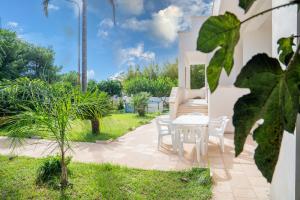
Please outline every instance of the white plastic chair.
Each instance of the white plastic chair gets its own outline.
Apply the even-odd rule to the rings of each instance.
[[[197,161],[200,162],[201,152],[201,144],[203,139],[205,139],[202,136],[201,128],[193,126],[176,126],[174,127],[175,131],[175,135],[176,139],[174,140],[178,141],[178,143],[177,145],[179,149],[179,154],[182,158],[183,154],[183,150],[184,152],[183,145],[184,143],[193,144],[195,144],[197,156]]]
[[[219,118],[212,119],[209,121],[208,130],[208,134],[209,136],[218,137],[219,139],[222,152],[224,152],[224,134],[227,124],[229,120],[230,119],[226,116],[221,116],[223,117],[217,117]]]
[[[158,133],[158,150],[161,145],[162,141],[162,137],[170,135],[172,140],[172,144],[174,147],[174,135],[172,134],[171,127],[171,120],[169,116],[161,116],[156,118],[156,122]]]

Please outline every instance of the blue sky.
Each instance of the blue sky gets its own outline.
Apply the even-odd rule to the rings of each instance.
[[[210,14],[211,0],[117,0],[116,15],[116,25],[114,26],[112,22],[112,10],[110,5],[107,0],[88,0],[88,75],[90,79],[103,80],[108,78],[122,71],[126,71],[129,65],[134,65],[138,64],[142,66],[152,62],[160,64],[168,61],[172,62],[176,59],[178,50],[177,33],[178,31],[187,29],[189,25],[189,17]],[[47,47],[52,47],[56,53],[55,64],[63,66],[63,72],[77,69],[77,10],[74,5],[65,0],[52,0],[49,9],[49,15],[47,19],[44,14],[42,8],[41,0],[0,0],[0,14],[2,27],[10,29],[17,32],[19,37],[29,42]]]

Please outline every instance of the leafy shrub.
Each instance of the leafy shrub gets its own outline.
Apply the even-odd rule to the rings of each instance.
[[[143,77],[136,77],[138,78],[133,78],[125,81],[124,83],[124,87],[126,94],[130,95],[134,95],[139,93],[142,92],[147,92],[152,94],[153,90],[153,84],[151,84],[151,80],[148,79]]]
[[[45,158],[43,162],[37,171],[37,183],[50,183],[54,180],[60,176],[61,172],[61,161],[59,156],[50,156],[46,158]],[[66,165],[68,165],[71,161],[71,157],[67,157],[66,161]]]
[[[33,98],[38,101],[43,101],[44,97],[48,92],[48,87],[46,83],[42,81],[37,79],[35,80],[31,80],[27,78],[20,78],[13,81],[7,80],[0,82],[0,117],[14,115],[19,113],[23,111],[25,106],[31,108],[35,107],[31,101]]]
[[[121,98],[118,102],[118,107],[116,108],[120,111],[124,109],[124,103],[122,99]]]
[[[177,84],[177,80],[172,80],[171,78],[167,77],[159,77],[155,79],[151,79],[143,77],[139,77],[131,79],[125,81],[124,83],[124,87],[126,94],[130,95],[134,95],[139,93],[141,92],[145,92],[149,93],[153,96],[158,97],[162,97],[169,96],[171,91],[172,87],[175,87]]]
[[[109,96],[113,96],[115,95],[120,97],[122,94],[122,85],[120,81],[114,80],[109,80],[105,81],[102,81],[98,83],[98,89],[101,91],[106,92]]]
[[[137,111],[139,115],[140,116],[145,116],[146,108],[147,107],[150,96],[150,94],[146,92],[143,92],[139,93],[133,96],[132,101],[133,107],[134,105],[135,111]]]
[[[199,89],[205,86],[205,65],[195,65],[191,66],[191,89]]]

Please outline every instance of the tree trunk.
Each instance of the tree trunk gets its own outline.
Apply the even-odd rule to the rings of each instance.
[[[82,0],[82,91],[85,92],[87,91],[87,0]]]
[[[68,184],[68,178],[67,167],[65,161],[65,153],[63,147],[61,150],[61,185],[62,189],[66,188]]]
[[[91,120],[92,132],[95,136],[96,135],[100,134],[100,127],[99,129],[100,125],[99,120],[96,118]]]
[[[81,83],[81,66],[80,68],[81,62],[80,55],[81,51],[80,48],[81,32],[81,24],[80,26],[81,20],[81,9],[79,4],[77,4],[78,6],[78,42],[77,46],[78,44],[78,50],[77,48],[78,52],[78,84],[80,87]]]

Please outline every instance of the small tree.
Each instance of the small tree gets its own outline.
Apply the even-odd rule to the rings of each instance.
[[[135,78],[129,79],[125,81],[124,82],[124,87],[126,94],[130,95],[134,94],[133,95],[137,94],[141,92],[147,92],[152,94],[153,90],[153,86],[152,81],[147,78],[141,77],[137,77]]]
[[[153,86],[152,95],[156,97],[160,97],[164,104],[165,105],[167,104],[166,99],[166,97],[169,97],[173,86],[174,88],[177,84],[177,80],[175,80],[175,81],[168,77],[160,77],[153,81],[152,84]]]
[[[132,97],[132,103],[135,109],[135,111],[137,111],[139,116],[145,116],[146,108],[147,107],[150,96],[150,94],[145,92],[142,92],[137,94]]]
[[[114,80],[108,80],[104,81],[100,81],[98,84],[98,89],[101,91],[106,92],[109,96],[113,96],[115,95],[119,97],[122,96],[122,85],[120,81]]]
[[[96,90],[96,91],[92,92],[88,91],[85,93],[81,95],[81,103],[78,107],[79,113],[78,113],[81,119],[91,120],[92,133],[96,135],[101,133],[100,132],[100,125],[99,118],[101,118],[107,115],[110,111],[112,107],[111,102],[108,95],[104,92],[100,92]]]
[[[68,180],[66,156],[67,152],[71,147],[67,137],[71,127],[71,121],[79,118],[83,118],[89,114],[93,113],[95,116],[102,112],[103,106],[99,106],[99,101],[95,101],[98,94],[83,94],[77,89],[70,89],[62,84],[58,84],[53,86],[49,85],[42,89],[34,87],[34,86],[30,81],[28,85],[17,85],[13,83],[6,85],[6,88],[12,88],[11,91],[20,90],[11,94],[19,94],[16,96],[12,96],[11,102],[15,101],[15,105],[22,109],[9,116],[0,117],[0,124],[7,132],[9,136],[13,138],[12,142],[14,145],[18,142],[22,142],[21,138],[23,138],[34,133],[39,133],[46,132],[50,133],[56,143],[59,150],[61,161],[61,185],[64,189],[68,184]],[[22,99],[22,91],[26,91],[26,98]],[[36,91],[40,91],[37,96]],[[27,93],[30,95],[28,99]]]

